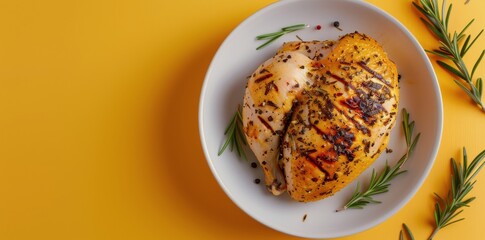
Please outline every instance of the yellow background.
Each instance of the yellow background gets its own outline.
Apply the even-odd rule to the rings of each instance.
[[[287,239],[296,239],[263,226],[244,213],[230,201],[213,178],[204,158],[199,140],[197,121],[198,100],[205,72],[219,45],[238,23],[275,0],[193,0],[183,1],[149,0],[126,1],[122,0],[44,1],[25,0],[7,1],[0,1],[0,239]],[[396,214],[383,223],[369,230],[343,239],[397,239],[402,222],[406,222],[413,230],[417,239],[424,239],[432,231],[433,191],[443,195],[448,190],[450,157],[460,158],[461,147],[466,146],[472,158],[485,147],[485,113],[479,111],[452,81],[452,77],[434,64],[443,96],[445,118],[442,143],[436,162],[427,180],[412,200]],[[462,215],[466,220],[441,231],[435,239],[483,239],[483,221],[485,217],[485,172],[482,172],[472,193],[479,198]],[[425,48],[436,47],[436,41],[419,20],[410,0],[369,0],[395,17],[414,34]],[[485,25],[485,1],[473,0],[467,5],[461,0],[454,2],[452,29],[463,25],[473,16],[478,19],[468,32],[476,34]],[[485,46],[485,35],[477,43],[466,59],[470,66]],[[478,70],[478,76],[485,76],[484,64]]]

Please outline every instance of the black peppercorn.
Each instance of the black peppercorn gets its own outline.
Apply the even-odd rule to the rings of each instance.
[[[251,165],[252,168],[257,168],[257,166],[256,162],[252,162]]]
[[[261,180],[257,178],[257,179],[254,180],[254,183],[259,184]]]
[[[340,28],[340,24],[339,21],[334,21],[333,24],[333,26],[341,31],[343,30]]]

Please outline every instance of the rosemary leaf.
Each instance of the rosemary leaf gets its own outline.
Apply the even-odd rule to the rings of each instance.
[[[471,74],[471,78],[473,78],[475,72],[483,57],[485,53],[485,49],[481,54],[473,67]]]
[[[263,44],[257,47],[256,50],[258,50],[268,45],[277,39],[281,36],[284,34],[282,34],[277,36],[276,36],[272,38]]]
[[[482,29],[479,33],[474,39],[468,46],[465,52],[466,53],[469,49],[469,47],[470,49],[479,37],[480,37],[484,30]]]
[[[464,56],[466,53],[469,46],[468,45],[471,38],[471,35],[468,35],[464,43],[463,44],[462,48],[460,52],[460,56],[463,57],[464,57]]]
[[[258,50],[268,45],[276,40],[282,36],[289,33],[306,28],[310,25],[304,24],[295,24],[297,25],[293,25],[281,28],[280,31],[264,34],[263,34],[256,36],[257,41],[258,40],[263,40],[268,39],[266,42],[256,48],[256,50]]]
[[[471,25],[475,20],[476,19],[472,19],[462,30],[459,34],[459,36],[464,36],[465,31],[470,27],[468,26],[472,26]]]
[[[482,78],[478,78],[476,84],[477,85],[475,85],[478,90],[478,92],[481,96],[483,92],[483,87]]]
[[[295,24],[297,25],[288,26],[281,29],[284,31],[289,31],[298,30],[308,27],[308,25],[306,24]]]
[[[280,32],[276,32],[260,35],[256,37],[257,40],[261,40],[270,38],[279,37],[285,34],[285,32],[283,31],[278,31]]]
[[[431,53],[435,55],[437,55],[443,58],[450,59],[448,60],[453,60],[453,56],[450,56],[449,54],[439,50],[434,50],[428,51],[428,50],[425,52]]]
[[[247,144],[242,127],[242,110],[239,105],[236,112],[231,119],[224,133],[226,135],[226,139],[223,144],[220,148],[218,152],[218,156],[222,155],[223,151],[224,152],[228,146],[231,152],[235,149],[238,156],[244,159],[247,159],[244,150],[243,145],[247,145]]]
[[[462,79],[466,80],[466,75],[465,77],[461,71],[459,70],[446,63],[442,61],[438,60],[437,63],[442,67],[453,74],[461,78]]]
[[[464,84],[459,81],[455,79],[454,78],[455,83],[472,98],[475,102],[478,101],[480,100],[476,98],[475,94],[472,93]],[[471,87],[474,88],[474,86]]]

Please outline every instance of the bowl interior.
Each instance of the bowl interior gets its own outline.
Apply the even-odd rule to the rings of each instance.
[[[381,10],[363,1],[337,0],[286,0],[272,4],[252,15],[238,26],[226,39],[217,52],[208,70],[201,94],[199,110],[199,125],[202,144],[209,166],[218,182],[230,198],[245,212],[262,223],[279,231],[302,237],[323,238],[339,237],[356,233],[377,225],[399,210],[416,192],[428,174],[435,159],[441,138],[442,118],[442,107],[441,96],[434,71],[425,53],[416,40],[397,20]],[[351,210],[336,213],[335,210],[343,206],[352,194],[358,181],[366,183],[373,168],[381,170],[387,160],[391,164],[395,163],[406,150],[400,124],[393,129],[389,146],[394,152],[382,154],[376,162],[355,181],[333,196],[317,202],[309,203],[301,203],[293,201],[285,194],[276,198],[265,190],[263,184],[257,185],[252,182],[256,178],[264,179],[261,170],[251,168],[249,163],[257,159],[247,150],[249,162],[242,160],[228,150],[221,156],[216,155],[224,139],[224,130],[237,107],[241,103],[247,78],[261,63],[272,56],[284,41],[297,41],[296,35],[305,40],[337,40],[339,36],[356,31],[367,34],[379,41],[396,65],[401,76],[399,109],[407,108],[416,124],[416,132],[421,132],[422,136],[413,156],[409,159],[403,168],[412,170],[394,179],[390,191],[376,197],[382,204],[369,205],[363,210]],[[255,40],[256,35],[277,31],[282,27],[301,23],[310,24],[309,28],[284,36],[261,50],[255,50],[263,42]],[[331,25],[334,21],[339,21],[342,32]],[[315,25],[322,25],[322,30],[314,29]],[[307,214],[306,221],[301,219]],[[402,120],[399,114],[398,123]]]

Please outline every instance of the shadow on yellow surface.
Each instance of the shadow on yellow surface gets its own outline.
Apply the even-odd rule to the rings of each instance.
[[[147,168],[151,171],[153,186],[157,192],[165,198],[169,198],[181,205],[181,209],[188,211],[193,219],[188,221],[197,221],[203,226],[217,226],[221,229],[221,233],[226,232],[231,235],[236,232],[250,236],[256,236],[258,231],[268,230],[241,211],[224,193],[215,180],[208,166],[201,147],[198,126],[198,108],[200,92],[207,68],[222,39],[199,39],[196,49],[189,55],[182,57],[186,60],[180,63],[169,77],[173,84],[164,92],[160,91],[153,106],[152,126],[153,150],[154,157],[151,162],[147,162]],[[165,181],[163,185],[166,189],[162,189],[159,183]]]

